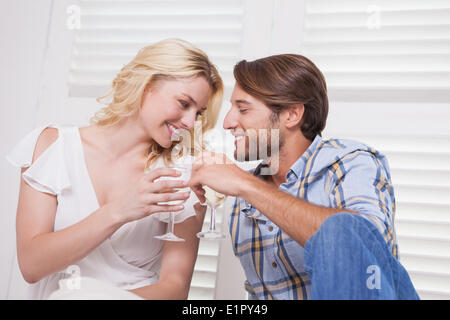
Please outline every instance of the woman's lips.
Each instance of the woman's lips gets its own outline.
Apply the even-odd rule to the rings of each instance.
[[[170,134],[171,141],[178,141],[180,136],[181,136],[184,130],[185,129],[178,128],[173,125],[169,123],[166,123],[167,127],[169,131],[169,136]]]
[[[170,137],[172,134],[172,132],[168,125],[166,123],[166,126]]]

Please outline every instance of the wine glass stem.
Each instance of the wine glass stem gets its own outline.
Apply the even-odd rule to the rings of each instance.
[[[168,231],[173,234],[174,234],[174,213],[172,212],[169,213],[169,218]]]
[[[210,231],[215,231],[216,229],[216,224],[215,226],[216,220],[216,211],[215,207],[211,206],[211,216],[210,227]]]

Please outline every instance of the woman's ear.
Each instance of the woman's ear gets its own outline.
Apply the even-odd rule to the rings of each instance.
[[[302,104],[291,105],[287,110],[286,108],[285,113],[286,111],[284,122],[286,128],[290,129],[299,126],[303,117],[304,111],[304,105]]]
[[[144,90],[143,91],[141,98],[140,108],[139,109],[141,110],[147,98],[153,93],[153,89],[150,84],[147,84]]]

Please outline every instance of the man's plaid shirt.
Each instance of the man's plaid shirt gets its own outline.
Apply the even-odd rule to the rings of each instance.
[[[370,147],[355,141],[334,139],[324,140],[317,135],[313,142],[307,150],[292,166],[286,176],[286,182],[280,185],[279,189],[294,196],[320,206],[353,210],[376,225],[396,258],[398,256],[394,226],[395,198],[388,165],[386,157]],[[251,299],[308,299],[310,288],[310,281],[304,269],[304,249],[254,207],[243,199],[237,198],[231,214],[229,227],[235,255],[239,258],[246,275],[245,287]],[[257,166],[253,174],[260,177],[261,166]]]

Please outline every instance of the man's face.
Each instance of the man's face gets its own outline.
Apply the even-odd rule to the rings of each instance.
[[[234,158],[240,160],[260,160],[271,156],[273,142],[278,143],[281,148],[282,135],[279,131],[280,128],[279,123],[271,110],[261,101],[251,96],[243,90],[236,84],[231,97],[231,108],[225,117],[223,126],[225,130],[230,130],[235,137],[235,147]]]

